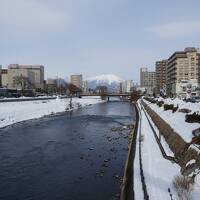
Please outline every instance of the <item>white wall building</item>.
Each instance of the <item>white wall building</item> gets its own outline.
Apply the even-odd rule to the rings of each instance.
[[[131,80],[126,80],[120,83],[120,92],[125,93],[130,93],[132,91],[133,87],[133,81]]]
[[[71,75],[71,82],[70,80],[71,84],[73,84],[74,85],[80,89],[82,89],[83,81],[82,75]]]
[[[85,81],[83,81],[82,89],[83,93],[88,93],[88,83],[85,79]]]
[[[8,66],[8,86],[9,88],[20,89],[43,89],[44,87],[44,66],[40,65],[24,65],[12,64]]]

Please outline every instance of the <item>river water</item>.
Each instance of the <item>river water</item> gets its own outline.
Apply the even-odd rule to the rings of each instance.
[[[124,167],[127,154],[128,135],[130,130],[111,132],[112,127],[119,127],[125,124],[133,124],[135,120],[135,112],[133,107],[129,102],[111,101],[112,102],[98,104],[77,110],[72,113],[67,113],[59,116],[47,117],[38,120],[34,120],[2,129],[0,129],[0,200],[104,200],[117,199],[120,192],[120,176],[123,176]]]

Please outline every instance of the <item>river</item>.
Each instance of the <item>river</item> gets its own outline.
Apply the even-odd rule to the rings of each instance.
[[[133,124],[135,120],[135,112],[133,107],[129,102],[111,101],[110,102],[97,104],[80,109],[71,113],[67,113],[57,116],[45,117],[41,119],[29,121],[11,126],[0,130],[0,199],[3,200],[105,200],[118,199],[120,192],[121,177],[123,176],[125,162],[127,154],[128,136],[130,130],[118,131],[112,131],[112,127],[120,127],[124,124]]]

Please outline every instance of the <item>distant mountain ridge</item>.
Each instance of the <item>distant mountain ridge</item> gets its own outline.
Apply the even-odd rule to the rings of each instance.
[[[121,82],[124,80],[119,77],[113,74],[103,74],[105,75],[94,76],[96,77],[91,77],[86,79],[88,83],[88,87],[92,89],[94,89],[98,86],[105,86],[107,87],[109,91],[114,91],[119,90],[119,86],[120,82]]]

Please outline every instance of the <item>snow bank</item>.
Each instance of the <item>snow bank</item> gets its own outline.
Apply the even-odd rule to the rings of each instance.
[[[69,107],[70,99],[62,99],[56,98],[58,99],[49,100],[45,100],[18,102],[12,102],[0,103],[0,128],[19,122],[26,120],[28,120],[42,117],[46,115],[49,115],[66,111]],[[100,99],[100,97],[92,97],[88,98],[84,97],[86,98],[73,98],[72,102],[73,108],[74,109],[92,104],[94,104],[103,102],[105,102]]]
[[[175,131],[176,132],[187,142],[190,142],[193,135],[192,136],[192,131],[195,129],[199,128],[199,123],[189,123],[185,122],[185,113],[179,112],[178,111],[174,113],[173,114],[171,110],[164,111],[163,107],[159,107],[158,105],[150,103],[147,101],[143,99],[145,103],[147,103],[156,113],[160,115],[160,117],[164,119]],[[192,110],[191,111],[191,113],[196,112],[200,112],[200,103],[195,103],[185,102],[177,98],[172,100],[173,99],[167,98],[169,99],[161,99],[160,97],[159,101],[162,100],[167,104],[174,104],[175,106],[178,105],[180,110],[184,108]]]
[[[180,175],[180,166],[164,158],[163,157],[159,148],[147,119],[143,111],[141,111],[142,116],[141,128],[141,132],[144,136],[144,139],[142,143],[142,155],[143,167],[148,194],[150,199],[158,200],[163,199],[161,200],[166,200],[170,199],[170,195],[167,188],[169,188],[173,195],[173,199],[178,199],[176,192],[173,187],[173,181],[175,176]],[[200,177],[198,174],[196,178],[191,195],[191,199],[195,200],[199,199],[200,193],[200,187],[199,183]],[[136,177],[134,180],[138,186],[134,186],[136,197],[140,197],[137,199],[142,199],[141,196],[136,194],[137,192],[141,192],[141,187],[139,182],[139,178],[138,167],[134,166]],[[190,163],[194,163],[193,159]],[[136,160],[138,157],[136,153]],[[138,147],[138,140],[137,145]]]
[[[173,195],[175,195],[175,191],[173,191],[172,184],[172,181],[175,176],[180,173],[180,167],[176,164],[164,158],[163,157],[156,141],[153,133],[146,117],[143,111],[142,112],[142,118],[141,131],[144,136],[144,140],[142,144],[142,148],[143,166],[144,173],[147,187],[147,190],[149,194],[149,199],[159,200],[161,199],[166,200],[170,199],[169,193],[168,192],[168,188],[170,188],[173,192]]]

